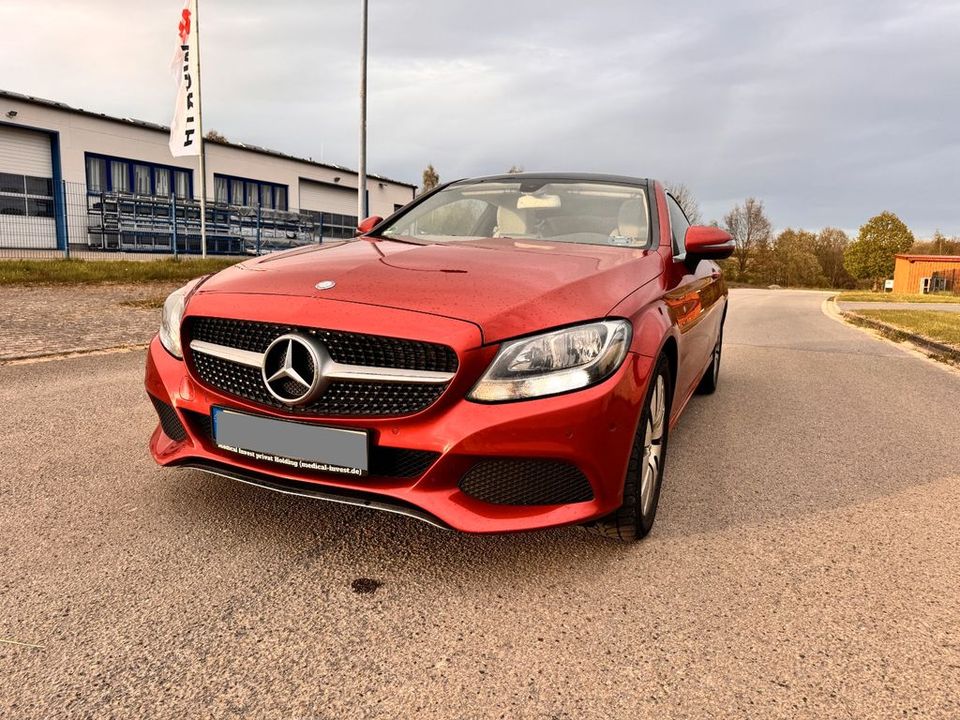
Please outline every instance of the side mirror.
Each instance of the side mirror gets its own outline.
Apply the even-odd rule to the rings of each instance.
[[[356,234],[357,236],[364,235],[371,231],[375,226],[382,222],[383,218],[379,216],[369,216],[359,223]]]
[[[730,234],[719,228],[711,226],[690,226],[687,230],[685,236],[685,248],[688,258],[697,259],[708,259],[715,260],[729,258],[735,249],[734,239]]]

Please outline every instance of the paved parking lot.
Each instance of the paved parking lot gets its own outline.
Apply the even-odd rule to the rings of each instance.
[[[720,390],[713,396],[694,399],[673,436],[657,526],[647,542],[626,547],[573,528],[502,537],[472,537],[439,530],[406,518],[280,496],[188,470],[159,470],[147,456],[146,440],[156,421],[141,387],[141,352],[0,367],[0,708],[1,718],[613,718],[960,718],[960,432],[960,375],[822,315],[822,292],[739,290],[732,293]]]

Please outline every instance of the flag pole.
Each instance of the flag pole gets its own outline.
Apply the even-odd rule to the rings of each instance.
[[[361,0],[361,61],[360,84],[360,120],[359,143],[358,194],[358,221],[362,221],[368,216],[366,185],[367,187],[366,164],[366,138],[367,112],[366,101],[367,79],[367,38],[368,0]]]
[[[193,19],[196,30],[196,46],[195,50],[197,59],[197,124],[199,139],[199,173],[200,211],[201,254],[204,259],[207,255],[206,228],[206,183],[205,160],[205,146],[203,130],[202,113],[200,54],[199,0],[195,0],[195,15]]]

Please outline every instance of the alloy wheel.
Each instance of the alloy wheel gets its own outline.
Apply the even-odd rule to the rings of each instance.
[[[651,396],[647,415],[642,462],[640,496],[641,512],[645,518],[650,511],[657,486],[659,480],[663,454],[663,444],[666,416],[666,383],[663,375],[659,374],[656,378],[654,390]]]

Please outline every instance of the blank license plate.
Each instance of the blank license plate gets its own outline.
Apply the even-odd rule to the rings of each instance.
[[[298,469],[353,475],[366,475],[368,471],[368,432],[326,427],[235,412],[214,406],[211,412],[214,441],[218,447],[253,459],[275,463]]]

